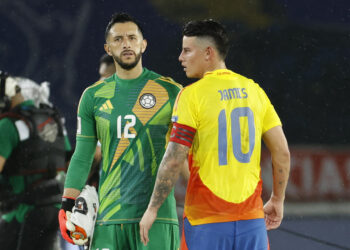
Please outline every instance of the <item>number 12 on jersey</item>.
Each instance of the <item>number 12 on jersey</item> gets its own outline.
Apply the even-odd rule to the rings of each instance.
[[[239,107],[232,110],[230,115],[231,123],[231,134],[233,154],[236,159],[241,163],[249,163],[252,154],[254,149],[255,143],[255,128],[254,115],[252,110],[248,107]],[[218,148],[219,166],[227,165],[227,142],[228,138],[227,133],[227,129],[226,110],[222,109],[219,114],[218,121]],[[242,142],[241,133],[240,118],[242,117],[247,117],[247,121],[249,134],[249,150],[246,154],[242,152]]]
[[[124,119],[127,120],[125,125],[124,128],[123,134],[122,131],[122,116],[118,116],[117,119],[117,136],[118,138],[122,138],[122,136],[125,138],[135,138],[136,135],[132,133],[129,133],[129,128],[134,127],[136,123],[136,119],[135,115],[126,115],[125,114]]]

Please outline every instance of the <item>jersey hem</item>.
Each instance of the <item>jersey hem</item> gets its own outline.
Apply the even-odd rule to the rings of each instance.
[[[249,213],[239,216],[232,216],[228,217],[228,216],[223,217],[219,216],[208,218],[197,219],[189,218],[189,216],[185,216],[189,221],[191,225],[198,225],[205,224],[216,223],[231,222],[244,220],[259,219],[264,218],[264,212],[262,211],[254,211],[256,212]]]

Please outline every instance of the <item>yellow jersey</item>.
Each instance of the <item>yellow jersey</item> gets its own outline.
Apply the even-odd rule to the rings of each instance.
[[[202,79],[184,88],[179,94],[174,107],[172,119],[175,127],[187,132],[187,137],[182,137],[186,142],[181,144],[191,146],[189,157],[190,177],[187,189],[185,204],[185,215],[192,225],[260,218],[264,218],[263,203],[261,197],[262,183],[260,173],[260,163],[261,141],[263,133],[276,126],[282,124],[273,106],[264,91],[252,80],[226,69],[221,69],[211,72],[207,72]],[[181,143],[181,140],[171,139],[176,142]],[[188,139],[192,134],[193,141]]]

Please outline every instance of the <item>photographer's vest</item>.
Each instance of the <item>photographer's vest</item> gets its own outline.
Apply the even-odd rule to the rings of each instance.
[[[1,174],[7,179],[12,176],[24,176],[26,179],[33,175],[41,175],[40,179],[33,183],[28,183],[23,193],[18,194],[14,194],[10,185],[6,182],[0,185],[0,212],[6,212],[15,208],[21,203],[42,206],[56,204],[60,201],[63,190],[63,184],[55,179],[57,171],[62,170],[66,170],[65,163],[65,148],[63,128],[60,116],[56,109],[46,106],[42,106],[39,109],[34,106],[19,106],[8,112],[0,115],[0,119],[7,118],[11,119],[17,129],[19,140],[17,147],[12,152],[10,156],[6,161],[4,168]]]
[[[2,174],[9,176],[14,175],[23,175],[42,174],[47,179],[54,178],[58,170],[65,170],[65,149],[63,129],[60,116],[56,109],[50,107],[45,105],[40,108],[32,106],[19,107],[1,115],[0,119],[7,117],[12,120],[18,132],[19,140],[18,146],[13,151],[7,160]]]

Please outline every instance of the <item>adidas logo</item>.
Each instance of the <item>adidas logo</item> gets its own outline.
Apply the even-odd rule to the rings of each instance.
[[[103,103],[99,109],[100,111],[105,112],[110,114],[111,112],[114,108],[111,102],[109,101],[111,100],[107,100],[104,104]]]

